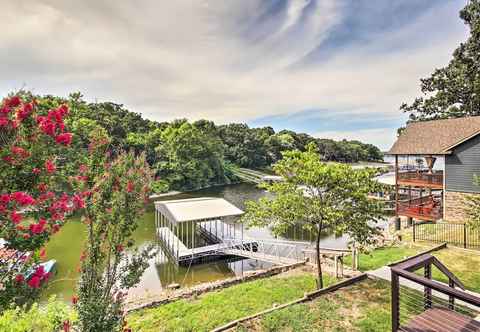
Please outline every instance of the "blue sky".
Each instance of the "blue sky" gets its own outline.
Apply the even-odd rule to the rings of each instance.
[[[0,37],[0,65],[0,91],[3,95],[13,90],[25,87],[39,93],[66,95],[73,91],[81,91],[88,100],[115,101],[149,118],[162,121],[185,117],[190,119],[209,118],[219,123],[246,122],[253,126],[271,126],[278,130],[285,128],[308,133],[320,137],[360,139],[387,149],[393,143],[396,129],[405,122],[406,116],[399,111],[400,104],[419,95],[419,80],[448,62],[455,47],[466,38],[468,32],[457,14],[467,0],[228,0],[126,1],[106,0],[63,1],[59,0],[1,0],[3,9],[0,18],[5,28]]]

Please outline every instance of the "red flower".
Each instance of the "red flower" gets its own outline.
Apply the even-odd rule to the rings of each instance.
[[[78,297],[74,295],[75,296],[72,296],[71,300],[72,304],[75,304],[73,305],[77,304],[78,301]]]
[[[134,184],[130,181],[128,181],[126,190],[127,190],[128,193],[132,192],[134,189]]]
[[[73,196],[73,202],[75,209],[81,209],[85,207],[85,203],[82,197],[78,194],[77,194]]]
[[[13,154],[19,157],[24,158],[28,157],[30,155],[29,152],[22,148],[21,147],[13,146],[11,149],[12,154]]]
[[[16,117],[19,122],[23,121],[25,119],[32,113],[33,109],[33,103],[27,103],[29,104],[24,104],[22,108],[17,111]]]
[[[30,224],[29,229],[31,233],[36,234],[34,235],[40,234],[44,231],[45,225],[45,223],[40,222],[36,224]]]
[[[11,219],[14,224],[18,224],[22,221],[22,217],[20,213],[19,215],[16,211],[12,211],[11,215]]]
[[[20,105],[21,104],[21,100],[18,96],[14,96],[9,99],[6,99],[5,101],[5,105],[9,107],[16,107]]]
[[[21,192],[16,192],[11,194],[11,199],[15,200],[17,203],[23,206],[27,205],[31,205],[35,203],[35,200],[29,195],[25,193]]]
[[[36,168],[33,168],[32,171],[32,173],[36,175],[40,174],[41,170],[40,172],[40,169]]]
[[[59,134],[56,138],[56,142],[59,144],[64,144],[62,145],[68,146],[71,144],[72,140],[72,133],[62,133],[64,134]]]
[[[17,283],[21,283],[25,281],[23,280],[25,280],[23,275],[22,274],[18,274],[17,276],[16,274],[15,280]]]
[[[43,183],[39,183],[41,184],[38,184],[38,190],[41,192],[45,192],[48,188],[47,184]]]
[[[45,163],[45,168],[47,171],[47,173],[51,174],[55,173],[56,169],[56,167],[54,163],[52,161],[48,160]]]
[[[123,245],[120,244],[116,246],[116,251],[118,252],[122,252],[124,249]]]
[[[8,204],[9,203],[11,199],[10,200],[10,195],[8,194],[4,194],[0,195],[0,202],[4,204]]]
[[[44,259],[46,256],[46,250],[45,248],[41,248],[40,252],[39,253],[40,258]]]
[[[87,165],[83,164],[82,163],[79,167],[79,172],[81,173],[85,173],[89,170],[88,169]]]
[[[67,320],[63,322],[63,331],[66,332],[70,332],[71,324],[69,320]]]
[[[41,280],[39,276],[35,275],[31,277],[27,284],[28,284],[29,287],[36,289],[40,287]]]
[[[8,118],[4,117],[0,117],[0,127],[4,127],[8,126],[9,122],[10,122]]]

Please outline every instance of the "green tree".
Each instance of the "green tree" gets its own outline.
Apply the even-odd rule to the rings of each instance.
[[[169,182],[171,189],[192,190],[208,186],[212,184],[220,184],[225,183],[225,178],[223,166],[223,146],[220,140],[216,137],[204,132],[193,125],[185,121],[176,121],[163,131],[161,137],[161,143],[157,148],[157,153],[163,158],[156,165],[157,170],[160,177]]]
[[[368,194],[377,190],[380,186],[373,178],[375,171],[368,169],[355,171],[348,165],[322,162],[314,144],[309,144],[306,152],[296,151],[285,151],[283,158],[273,167],[276,174],[282,176],[286,181],[262,185],[273,195],[261,198],[258,202],[249,201],[246,205],[247,209],[246,213],[242,218],[249,226],[269,226],[276,234],[283,234],[289,227],[300,226],[315,234],[316,261],[318,268],[318,277],[317,286],[322,289],[323,283],[319,252],[322,232],[329,230],[339,234],[348,234],[359,246],[368,244],[373,240],[373,236],[377,231],[371,223],[381,218],[383,212],[380,203],[368,198]]]
[[[427,78],[421,79],[421,90],[424,96],[415,99],[414,103],[408,104],[404,103],[401,107],[402,110],[410,114],[411,121],[445,118],[451,118],[480,115],[480,0],[470,0],[466,6],[460,12],[460,17],[470,29],[470,37],[464,42],[454,51],[452,59],[446,67],[435,70],[431,76]]]

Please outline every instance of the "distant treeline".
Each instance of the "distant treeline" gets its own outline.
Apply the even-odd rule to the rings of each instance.
[[[270,127],[252,128],[245,124],[234,123],[226,125],[216,125],[213,121],[201,120],[190,123],[184,119],[167,122],[158,122],[146,119],[139,114],[128,110],[122,105],[109,102],[95,103],[87,103],[78,92],[65,99],[53,96],[34,96],[41,107],[54,107],[62,103],[68,103],[71,110],[67,125],[74,134],[74,147],[77,153],[83,153],[88,146],[88,135],[96,129],[106,131],[112,140],[112,151],[133,149],[138,152],[145,152],[149,163],[157,170],[158,180],[155,185],[156,191],[177,190],[191,190],[218,184],[228,183],[235,179],[234,172],[235,167],[258,168],[267,168],[281,158],[282,151],[294,149],[304,150],[306,145],[311,142],[316,142],[319,152],[326,161],[352,162],[365,161],[380,161],[383,157],[381,151],[373,145],[356,141],[321,139],[315,138],[307,134],[285,130],[276,132]]]

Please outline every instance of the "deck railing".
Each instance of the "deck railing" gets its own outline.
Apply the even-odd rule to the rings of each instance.
[[[412,229],[413,241],[425,241],[437,243],[446,243],[468,249],[473,249],[480,250],[480,230],[469,227],[469,225],[465,224],[441,223],[435,223],[428,222],[424,223],[414,223]]]
[[[474,320],[480,313],[480,298],[464,291],[464,286],[438,259],[429,254],[425,254],[391,267],[392,328],[392,332],[403,331],[480,331],[480,322]],[[432,280],[432,266],[437,268],[448,280],[448,285]],[[423,268],[423,276],[413,273]]]
[[[398,172],[398,182],[406,182],[414,184],[422,184],[439,185],[443,185],[443,171],[437,171],[430,173],[427,171],[419,170],[415,171]]]
[[[440,198],[436,198],[431,195],[430,196],[426,196],[409,200],[401,201],[398,202],[397,211],[398,215],[400,215],[427,220],[440,220],[443,216],[443,210]]]

